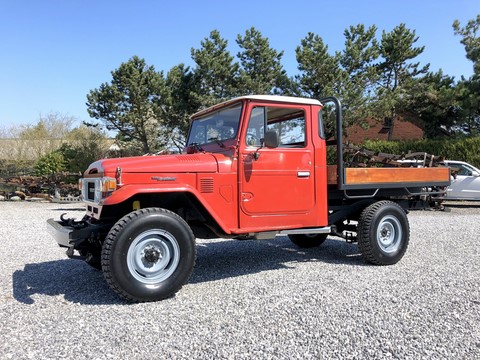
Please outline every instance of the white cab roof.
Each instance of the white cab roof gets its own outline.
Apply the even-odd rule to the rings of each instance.
[[[217,104],[206,109],[200,111],[191,116],[191,118],[194,118],[209,112],[218,108],[224,107],[229,104],[244,100],[266,101],[273,102],[277,102],[293,104],[322,105],[319,100],[300,97],[285,96],[275,95],[247,95],[245,96],[237,97],[227,101]]]

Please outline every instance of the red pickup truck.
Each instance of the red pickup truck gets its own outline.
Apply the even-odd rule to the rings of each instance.
[[[160,300],[175,294],[189,278],[193,269],[196,255],[195,238],[270,239],[278,235],[287,235],[296,246],[308,248],[321,245],[329,235],[339,236],[350,242],[357,242],[365,261],[379,265],[396,264],[403,256],[409,243],[409,224],[406,214],[410,207],[427,207],[444,193],[444,189],[450,182],[449,169],[445,167],[413,168],[374,167],[370,168],[348,167],[344,160],[341,104],[335,97],[318,100],[280,96],[251,95],[233,99],[193,114],[184,154],[105,159],[91,163],[80,182],[83,200],[86,205],[86,213],[82,220],[68,219],[48,219],[48,228],[59,245],[66,248],[69,257],[82,259],[102,270],[109,286],[121,296],[132,302]],[[324,104],[328,104],[335,118],[334,140],[327,141],[323,121]],[[336,150],[336,164],[327,166],[327,147],[330,143]]]

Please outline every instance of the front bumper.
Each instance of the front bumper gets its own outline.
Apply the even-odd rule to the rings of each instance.
[[[70,227],[64,226],[59,222],[52,219],[47,219],[47,230],[54,239],[55,239],[59,246],[64,247],[70,247],[74,246],[74,242],[72,245],[70,242],[72,240],[70,236],[74,229]]]
[[[47,219],[47,230],[57,242],[59,246],[69,248],[78,249],[83,242],[89,240],[98,239],[101,233],[108,232],[108,225],[104,224],[93,224],[87,221],[75,222],[74,226],[69,225],[67,221],[57,221],[53,219]]]

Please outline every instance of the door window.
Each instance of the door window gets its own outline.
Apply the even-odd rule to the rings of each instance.
[[[457,175],[464,176],[472,176],[473,172],[473,169],[468,166],[461,164],[454,164],[453,167],[458,169]]]
[[[260,147],[265,136],[265,131],[275,133],[279,140],[279,147],[284,148],[294,147],[301,148],[306,146],[305,127],[305,114],[303,109],[294,108],[272,107],[254,107],[251,112],[246,139],[246,145]]]

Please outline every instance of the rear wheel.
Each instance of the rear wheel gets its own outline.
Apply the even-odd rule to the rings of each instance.
[[[389,265],[397,263],[404,255],[408,246],[409,240],[409,223],[405,211],[396,203],[389,201],[380,201],[371,205],[364,209],[360,216],[358,226],[358,246],[364,258],[369,262],[378,265]]]
[[[118,221],[110,231],[105,240],[102,251],[102,267],[105,279],[111,288],[121,296],[130,301],[137,302],[160,300],[174,295],[189,278],[192,272],[195,260],[195,240],[192,231],[183,219],[174,213],[164,209],[156,208],[147,208],[135,211],[127,215]]]
[[[293,235],[288,235],[289,239],[296,245],[301,248],[308,248],[317,247],[323,244],[327,238],[327,234],[294,234],[296,235],[291,234]]]

